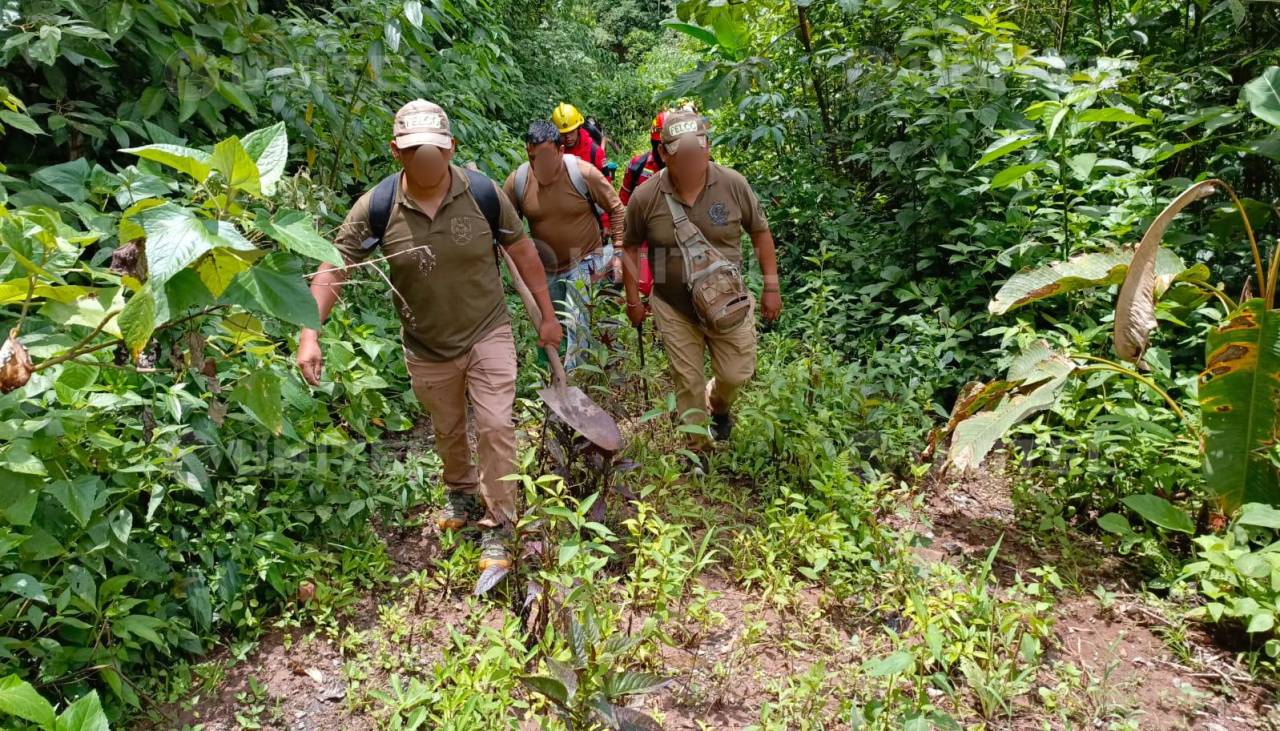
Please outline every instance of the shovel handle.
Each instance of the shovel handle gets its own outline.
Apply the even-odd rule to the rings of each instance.
[[[514,286],[521,298],[525,308],[536,330],[540,328],[542,320],[541,311],[514,263],[509,253],[502,247],[498,247],[506,264]],[[555,347],[548,345],[543,347],[550,363],[552,374],[552,385],[563,388],[567,383],[567,378],[561,360]]]

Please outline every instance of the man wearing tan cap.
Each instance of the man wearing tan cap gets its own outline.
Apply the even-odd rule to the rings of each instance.
[[[415,99],[396,112],[391,152],[402,168],[356,200],[334,241],[348,263],[343,269],[323,264],[310,285],[323,321],[330,313],[347,278],[346,269],[361,263],[378,247],[389,264],[393,302],[400,315],[406,362],[415,394],[430,414],[442,463],[448,504],[439,522],[442,529],[459,529],[472,521],[484,529],[480,568],[511,566],[510,529],[517,516],[516,484],[502,479],[516,472],[514,410],[516,359],[510,319],[494,251],[495,241],[506,248],[543,312],[538,345],[558,345],[563,335],[547,290],[545,272],[513,206],[488,177],[451,164],[456,148],[446,113],[433,103]],[[300,334],[297,360],[306,381],[319,386],[322,363],[317,331],[306,329]],[[466,426],[467,398],[472,404],[477,428],[479,465],[473,464]]]
[[[756,331],[751,315],[727,333],[715,330],[699,318],[685,278],[684,255],[677,239],[675,213],[681,211],[712,247],[739,270],[742,264],[741,235],[748,232],[763,275],[764,288],[758,303],[765,321],[775,321],[782,309],[774,241],[757,197],[741,174],[710,161],[706,122],[695,112],[681,111],[667,114],[663,123],[659,151],[667,167],[636,188],[627,205],[624,241],[624,279],[628,317],[633,324],[641,324],[647,315],[638,288],[639,250],[647,239],[655,284],[650,302],[669,360],[681,417],[688,423],[702,423],[710,413],[712,435],[719,440],[729,439],[732,427],[731,407],[738,392],[755,371]],[[704,364],[709,350],[713,377],[708,383]]]

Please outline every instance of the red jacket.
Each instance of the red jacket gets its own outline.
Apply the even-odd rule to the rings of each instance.
[[[628,203],[630,197],[636,188],[658,171],[656,158],[651,151],[633,157],[625,171],[619,196],[624,205]],[[641,249],[641,256],[639,280],[639,288],[642,294],[646,297],[650,296],[654,284],[652,270],[648,257],[648,247],[647,242]]]
[[[620,198],[624,205],[628,203],[631,195],[635,189],[659,170],[656,158],[651,151],[633,157],[624,173],[622,184],[619,193]]]
[[[590,162],[603,172],[606,164],[605,150],[595,142],[582,126],[576,131],[577,141],[570,145],[566,140],[565,153],[573,155],[583,160]],[[576,133],[568,133],[571,135]]]

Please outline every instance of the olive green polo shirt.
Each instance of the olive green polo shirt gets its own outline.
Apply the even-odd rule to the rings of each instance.
[[[366,192],[355,203],[339,230],[334,243],[349,264],[360,262],[374,254],[388,258],[393,303],[401,317],[403,345],[417,356],[432,362],[450,361],[468,352],[473,345],[496,328],[510,322],[493,244],[493,233],[469,189],[469,180],[462,168],[451,166],[452,183],[434,218],[427,215],[417,203],[405,196],[402,185],[398,188],[380,248],[367,250],[364,243],[371,235],[369,213],[372,191]],[[506,247],[525,239],[522,223],[514,207],[499,187],[497,194],[500,205],[498,241]]]
[[[647,241],[650,247],[649,255],[654,279],[654,294],[696,323],[697,318],[684,276],[683,256],[675,237],[675,227],[664,193],[676,194],[666,169],[642,183],[633,193],[626,208],[624,248],[637,247]],[[685,206],[688,218],[723,255],[741,268],[743,258],[741,237],[744,232],[751,234],[768,232],[769,225],[754,192],[744,177],[735,170],[710,162],[705,186],[691,206]]]

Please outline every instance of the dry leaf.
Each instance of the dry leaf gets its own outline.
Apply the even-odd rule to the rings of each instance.
[[[1155,261],[1160,242],[1172,219],[1189,204],[1217,192],[1221,186],[1220,180],[1210,179],[1191,186],[1171,202],[1155,219],[1136,248],[1117,299],[1113,335],[1115,352],[1122,359],[1138,363],[1149,344],[1151,332],[1157,327],[1155,315]]]
[[[23,387],[29,382],[33,368],[28,352],[16,338],[17,330],[11,331],[6,340],[0,348],[0,392],[7,393]]]

